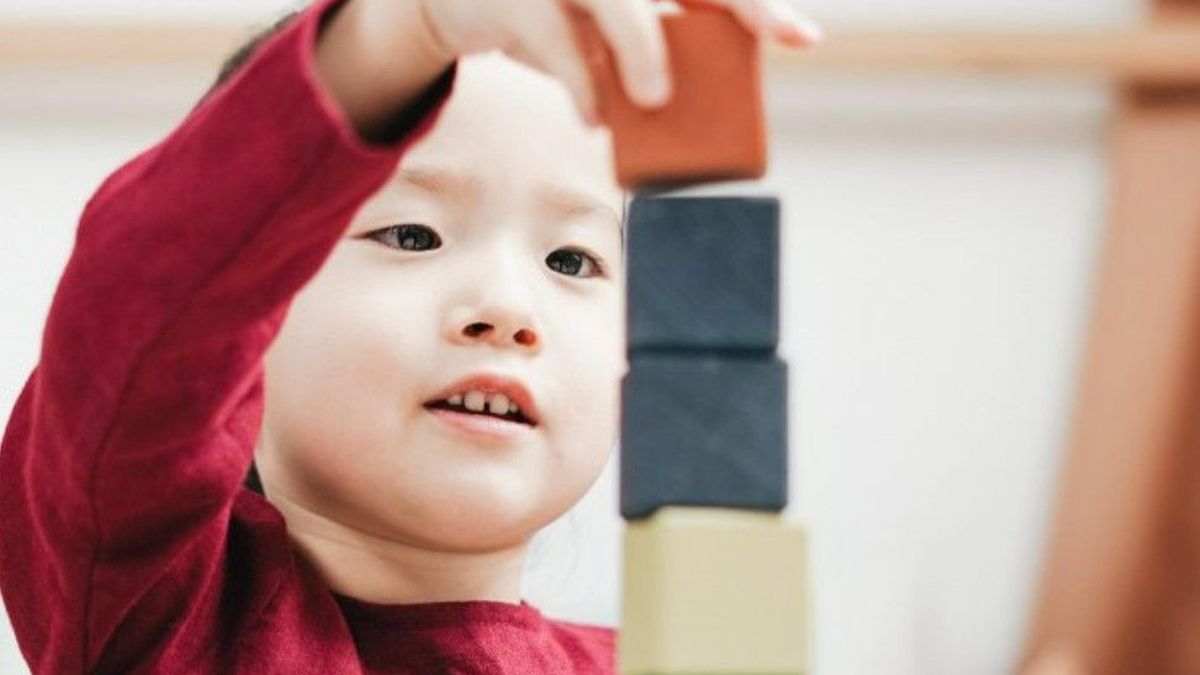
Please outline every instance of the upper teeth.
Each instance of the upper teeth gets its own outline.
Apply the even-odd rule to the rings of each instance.
[[[463,394],[455,394],[446,399],[450,405],[461,406],[473,412],[483,412],[486,408],[490,413],[498,415],[513,414],[519,412],[519,407],[505,395],[501,393],[487,394],[479,390],[471,390]]]

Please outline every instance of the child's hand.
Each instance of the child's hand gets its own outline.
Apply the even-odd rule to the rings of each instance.
[[[321,34],[316,52],[316,73],[364,139],[388,139],[396,110],[410,104],[454,60],[470,53],[500,49],[512,57],[560,79],[571,92],[586,119],[596,120],[595,96],[585,60],[575,41],[574,20],[589,14],[614,52],[624,87],[633,103],[651,107],[665,102],[670,93],[670,78],[662,29],[653,0],[353,0],[344,4]],[[710,5],[729,9],[758,37],[776,40],[791,47],[801,47],[819,40],[822,32],[814,22],[793,12],[787,0],[680,0],[681,4]]]
[[[652,0],[419,0],[432,39],[447,59],[476,52],[500,49],[510,56],[560,79],[570,90],[585,117],[594,118],[595,100],[586,63],[574,41],[571,14],[582,12],[591,16],[613,51],[625,89],[633,102],[647,107],[665,103],[671,88],[664,36]],[[821,39],[821,29],[811,20],[797,14],[785,0],[687,0],[691,2],[728,8],[759,38],[774,39],[791,47],[802,47]]]

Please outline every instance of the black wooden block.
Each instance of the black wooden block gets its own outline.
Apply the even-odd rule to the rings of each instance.
[[[779,338],[779,201],[768,197],[640,197],[633,200],[628,217],[627,304],[628,348],[775,350]]]
[[[629,370],[623,381],[620,478],[621,514],[627,519],[645,518],[663,505],[727,507],[781,512],[787,501],[787,363],[773,356],[750,355],[632,352]]]

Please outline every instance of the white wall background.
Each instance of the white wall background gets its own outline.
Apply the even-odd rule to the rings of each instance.
[[[810,76],[771,82],[772,170],[764,183],[727,189],[777,194],[785,201],[783,354],[791,363],[792,516],[808,521],[812,530],[819,675],[948,675],[1004,673],[1015,655],[1033,583],[1090,297],[1090,284],[1105,211],[1105,130],[1112,103],[1102,82],[1031,80]],[[100,180],[124,160],[170,130],[214,75],[210,70],[17,71],[0,67],[0,417],[4,421],[35,358],[46,308],[71,245],[77,216]],[[529,576],[528,596],[553,616],[606,623],[617,621],[619,575],[613,467],[567,522],[554,525],[538,543],[540,563]],[[827,21],[899,25],[1110,25],[1137,19],[1143,8],[1134,0],[912,0],[905,2],[813,0],[807,6]],[[118,0],[41,0],[38,4],[0,0],[0,18],[244,20],[261,23],[289,4],[278,0],[153,3]],[[27,673],[5,619],[0,617],[0,674]]]

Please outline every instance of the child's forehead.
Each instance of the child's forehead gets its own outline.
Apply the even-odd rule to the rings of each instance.
[[[532,142],[554,140],[568,148],[600,144],[606,137],[605,132],[587,127],[582,120],[566,87],[557,80],[498,53],[488,53],[461,59],[453,92],[439,121],[439,127],[453,127],[456,135],[479,136],[501,132],[507,137],[526,139]]]
[[[427,167],[435,167],[485,183],[510,182],[517,185],[554,183],[593,193],[607,202],[621,204],[621,192],[613,177],[610,140],[606,130],[590,128],[582,121],[566,88],[554,79],[497,53],[462,58],[452,94],[432,130],[407,152],[396,172],[399,179],[405,172],[428,173]]]
[[[547,114],[563,112],[561,108],[571,108],[571,100],[567,89],[557,79],[530,67],[499,52],[494,51],[465,57],[459,60],[458,74],[455,85],[456,94],[470,98],[477,102],[482,98],[496,104],[513,103],[528,104],[536,102],[537,106],[525,106],[529,112],[538,109]]]

